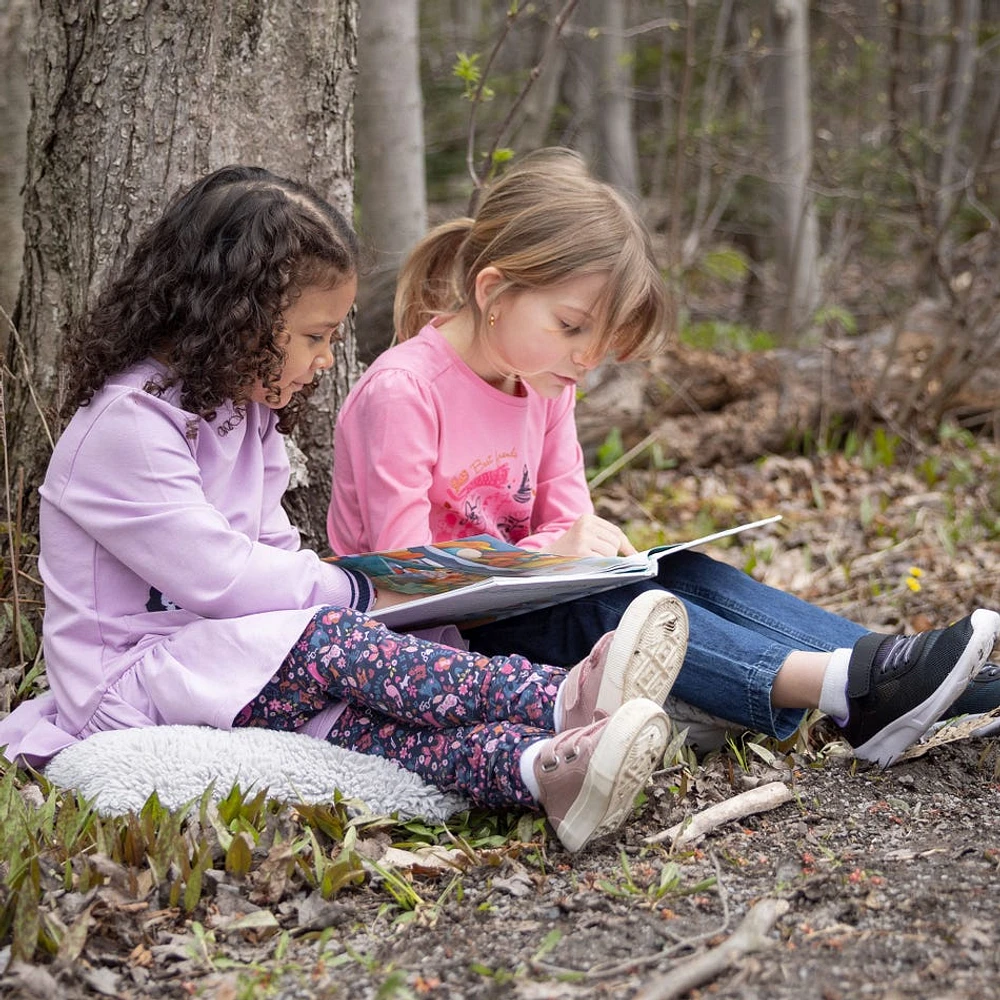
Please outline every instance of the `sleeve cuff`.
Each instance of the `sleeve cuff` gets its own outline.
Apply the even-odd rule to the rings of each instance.
[[[341,568],[351,583],[351,605],[354,609],[366,612],[372,611],[376,598],[376,590],[370,579],[362,573],[353,570]]]

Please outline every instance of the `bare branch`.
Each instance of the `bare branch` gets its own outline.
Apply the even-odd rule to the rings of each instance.
[[[482,165],[477,171],[475,164],[475,118],[489,71],[510,32],[512,24],[520,12],[521,7],[514,7],[508,12],[504,29],[497,41],[484,68],[475,94],[472,100],[473,105],[470,117],[466,162],[474,187],[469,210],[472,215],[478,198],[478,193],[489,174],[494,155],[504,137],[509,130],[517,111],[541,74],[543,67],[563,31],[565,25],[578,4],[579,0],[567,0],[555,18],[539,60],[530,72],[525,83],[498,129],[493,142],[484,157]]]
[[[766,898],[755,903],[732,935],[720,945],[675,967],[646,985],[636,996],[634,1000],[674,1000],[685,995],[691,990],[714,979],[744,955],[769,947],[774,943],[768,935],[780,916],[788,911],[789,905],[786,900]]]

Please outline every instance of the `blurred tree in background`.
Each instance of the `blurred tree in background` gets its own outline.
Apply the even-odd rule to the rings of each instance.
[[[421,0],[420,53],[429,212],[432,218],[464,210],[473,186],[467,166],[470,120],[468,80],[456,77],[456,65],[490,68],[474,109],[476,156],[486,152],[500,130],[500,145],[519,153],[546,143],[580,148],[604,176],[637,195],[662,244],[664,260],[687,322],[716,319],[766,329],[785,344],[814,340],[827,332],[863,332],[892,321],[924,295],[946,300],[952,316],[951,346],[958,366],[951,379],[996,356],[997,318],[989,271],[996,262],[996,219],[1000,209],[1000,0],[934,0],[913,4],[730,0],[580,0],[547,51],[564,0],[524,3]]]

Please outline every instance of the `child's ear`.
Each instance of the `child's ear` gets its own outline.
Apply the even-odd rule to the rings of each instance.
[[[475,296],[477,305],[480,311],[484,310],[497,286],[504,281],[503,274],[493,265],[482,268],[475,277]]]

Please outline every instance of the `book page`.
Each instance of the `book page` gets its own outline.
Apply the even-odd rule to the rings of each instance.
[[[374,576],[376,585],[427,597],[378,611],[377,618],[395,628],[496,620],[655,577],[659,558],[781,519],[780,514],[682,542],[657,547],[626,558],[586,558],[554,557],[554,564],[536,560],[545,554],[531,553],[510,546],[502,553],[507,569],[514,569],[514,575],[499,575],[491,561],[495,554],[488,536],[476,536],[479,556],[462,546],[473,538],[410,550],[403,560],[402,578]],[[389,572],[396,565],[401,553],[384,553],[333,560],[357,568],[367,565],[380,569],[371,559],[386,559]],[[523,561],[532,567],[532,572],[518,573],[515,569]],[[412,570],[416,577],[407,581],[406,574]]]

